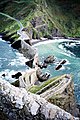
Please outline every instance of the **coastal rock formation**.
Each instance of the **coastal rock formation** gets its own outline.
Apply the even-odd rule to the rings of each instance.
[[[21,52],[24,56],[25,57],[31,60],[34,56],[36,54],[36,50],[31,46],[24,41],[22,40],[18,40],[14,42],[13,42],[11,46],[15,49],[18,49],[20,53]]]
[[[28,61],[24,63],[29,66],[31,69],[33,67],[33,63],[34,59],[35,58],[31,59]]]
[[[22,73],[20,72],[15,73],[17,74],[12,75],[12,78],[18,79],[21,75],[22,77]]]
[[[29,70],[25,72],[25,74],[20,77],[19,78],[19,86],[25,88],[27,90],[30,86],[35,84],[38,80],[36,73],[37,69],[33,68],[34,69],[29,69]]]
[[[70,75],[66,74],[61,76],[60,76],[56,78],[53,78],[49,80],[44,82],[42,85],[38,86],[33,86],[30,90],[30,92],[37,94],[38,94],[42,97],[49,101],[50,102],[56,105],[57,105],[68,112],[74,115],[75,116],[79,116],[80,114],[75,102],[74,93],[74,86],[72,81],[72,77]]]
[[[61,80],[60,77],[57,82],[58,82],[60,83],[56,83],[54,88],[53,86],[51,87],[50,88],[50,89],[45,91],[45,92],[41,94],[41,96],[48,100],[52,103],[59,106],[60,107],[70,113],[74,115],[74,116],[78,116],[79,114],[79,110],[78,110],[75,102],[74,93],[74,86],[72,80],[72,78],[68,75],[64,75],[66,76],[62,76]]]
[[[36,72],[36,76],[37,74],[38,81],[43,82],[49,79],[50,74],[47,73],[43,74],[39,68]]]
[[[44,63],[53,63],[55,59],[53,55],[52,57],[51,55],[47,57],[44,61]]]
[[[35,95],[28,92],[23,88],[19,88],[15,87],[8,82],[1,79],[0,80],[0,119],[3,120],[50,120],[54,119],[55,120],[79,120],[79,118],[74,117],[69,113],[66,112],[60,108],[54,105],[53,105],[45,100],[45,99],[40,97],[39,95]]]
[[[63,67],[61,66],[64,65],[67,61],[63,59],[64,60],[61,60],[55,68],[55,70],[58,70]]]
[[[63,65],[59,64],[55,67],[55,70],[59,70],[62,66]]]

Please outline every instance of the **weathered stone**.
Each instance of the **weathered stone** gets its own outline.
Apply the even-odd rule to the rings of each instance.
[[[55,70],[59,70],[62,66],[63,65],[59,64],[55,67]]]
[[[79,120],[79,118],[74,117],[70,114],[66,112],[58,107],[54,105],[53,105],[45,100],[45,99],[40,97],[39,95],[35,95],[27,92],[24,88],[18,88],[13,86],[9,83],[8,82],[1,79],[0,80],[0,99],[1,97],[0,104],[0,113],[1,113],[0,117],[1,117],[0,119],[2,120],[2,115],[3,113],[6,117],[6,120],[53,120],[51,119],[58,120]],[[4,102],[3,100],[4,98]]]
[[[27,65],[31,68],[33,67],[33,63],[34,59],[32,59],[24,63]]]
[[[33,58],[36,53],[35,49],[24,41],[20,40],[15,41],[11,46],[15,49],[18,49],[20,53],[21,52],[24,56],[25,57],[29,59],[33,59]]]
[[[67,61],[63,59],[64,60],[61,60],[59,64],[65,64]]]
[[[47,57],[44,61],[46,63],[53,63],[55,59],[53,55],[52,57],[51,55]]]
[[[12,75],[12,78],[18,79],[21,75],[22,77],[22,73],[20,72],[15,73],[17,74]]]
[[[19,78],[19,86],[27,89],[32,85],[33,85],[37,82],[35,81],[38,81],[38,78],[36,74],[37,69],[33,68],[34,69],[30,69],[26,71],[24,75]]]
[[[37,93],[41,95],[41,97],[45,98],[45,99],[54,104],[59,106],[61,108],[74,115],[75,116],[80,116],[79,109],[78,109],[75,101],[74,92],[74,86],[72,81],[72,77],[69,75],[64,75],[58,78],[54,81],[50,83],[50,84],[46,86],[41,90],[37,92]]]

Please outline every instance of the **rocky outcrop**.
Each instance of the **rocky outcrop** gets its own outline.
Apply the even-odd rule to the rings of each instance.
[[[75,102],[74,93],[74,86],[72,80],[72,78],[70,76],[66,75],[67,76],[62,76],[61,80],[60,78],[57,80],[60,80],[58,84],[57,82],[54,86],[55,87],[50,87],[50,89],[45,91],[45,92],[40,95],[43,97],[52,103],[59,106],[60,107],[70,113],[74,115],[74,116],[78,116],[79,114],[79,110],[78,110]]]
[[[44,61],[44,63],[53,63],[55,59],[53,55],[52,57],[51,55],[47,57]]]
[[[23,88],[18,88],[13,86],[9,83],[8,82],[1,79],[0,80],[0,119],[3,120],[53,120],[51,119],[58,120],[79,120],[79,118],[74,117],[70,114],[66,112],[58,107],[54,105],[53,105],[45,100],[45,99],[40,97],[39,95],[35,95],[28,92]]]
[[[43,82],[49,79],[50,75],[51,74],[45,73],[44,75],[40,69],[39,68],[36,72],[36,75],[38,79],[38,81]]]
[[[29,69],[29,70],[25,72],[25,74],[20,77],[19,80],[19,86],[25,88],[26,90],[30,89],[28,88],[31,87],[31,85],[33,85],[37,82],[35,81],[39,81],[38,80],[36,73],[36,69],[32,68],[34,69]]]
[[[22,40],[18,40],[14,42],[13,42],[11,46],[15,49],[18,49],[20,53],[21,52],[24,56],[25,57],[31,60],[32,59],[33,59],[36,52],[35,49],[24,41]]]
[[[76,105],[74,95],[74,86],[72,81],[72,77],[70,75],[66,74],[59,77],[55,78],[53,78],[43,83],[42,85],[38,86],[32,86],[34,87],[30,88],[30,92],[32,92],[38,94],[42,97],[49,101],[50,102],[56,105],[57,105],[68,112],[74,115],[74,116],[78,116],[80,115],[79,110]]]
[[[64,65],[67,61],[63,59],[64,60],[61,60],[55,68],[55,70],[58,70],[63,67],[61,66]]]
[[[22,77],[22,73],[20,72],[15,73],[17,74],[12,75],[12,78],[18,79],[21,75]]]

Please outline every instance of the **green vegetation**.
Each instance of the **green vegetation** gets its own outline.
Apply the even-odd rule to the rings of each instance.
[[[40,90],[42,90],[44,87],[46,91],[46,87],[49,89],[49,86],[51,87],[51,86],[54,86],[54,85],[59,85],[57,84],[58,83],[61,77],[59,76],[52,78],[42,83],[41,85],[34,85],[34,86],[32,86],[29,90],[30,92],[35,93],[39,92]],[[50,85],[51,84],[51,85]],[[48,86],[49,85],[49,86]]]
[[[30,33],[30,31],[33,31],[33,38],[36,38],[38,36],[40,37],[50,35],[54,27],[54,29],[56,28],[60,30],[64,35],[72,37],[79,37],[80,35],[80,16],[79,18],[80,10],[80,6],[79,8],[80,1],[78,0],[65,0],[67,1],[61,0],[62,1],[58,0],[13,0],[15,1],[9,0],[4,0],[0,2],[0,32],[6,31],[10,31],[10,33],[17,31],[20,27],[17,21],[13,20],[8,17],[1,14],[2,13],[4,13],[14,18],[18,19],[22,23],[25,28],[27,28],[27,32],[29,33],[30,37],[32,37]],[[42,25],[46,24],[47,26],[46,30],[42,29],[42,27],[35,29],[31,23],[32,19],[37,20],[35,19],[40,17],[42,22],[41,26]],[[16,37],[18,36],[16,35],[15,35]]]
[[[46,10],[54,23],[56,27],[66,35],[72,37],[79,37],[80,35],[80,20],[79,16],[80,10],[80,5],[79,7],[80,2],[79,0],[75,1],[77,0],[72,0],[68,1],[70,0],[63,1],[65,0],[59,1],[61,0],[46,0],[48,6],[47,6]]]

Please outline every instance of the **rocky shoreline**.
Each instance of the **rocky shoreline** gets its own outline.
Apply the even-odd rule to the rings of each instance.
[[[0,114],[1,120],[24,120],[22,119],[27,120],[53,120],[51,119],[58,120],[79,120],[79,118],[75,117],[74,117],[69,113],[68,113],[56,106],[51,104],[48,102],[43,98],[42,98],[38,95],[32,94],[28,92],[23,88],[21,88],[15,87],[6,81],[5,81],[1,79],[0,80]]]
[[[77,108],[74,97],[74,92],[72,91],[74,91],[73,87],[73,83],[71,82],[68,84],[69,85],[64,88],[66,89],[63,89],[62,93],[57,95],[58,94],[53,95],[53,93],[52,93],[51,98],[50,96],[48,100],[47,98],[48,101],[56,105],[57,105],[63,109],[64,109],[68,112],[69,112],[75,116],[79,116],[79,110]],[[31,46],[24,41],[19,40],[14,42],[13,42],[11,46],[14,48],[19,50],[19,52],[23,53],[24,56],[28,58],[30,59],[28,60],[32,60],[29,64],[33,63],[34,60],[33,60],[36,53],[36,51],[31,47],[33,46]],[[34,85],[35,79],[37,80],[38,79],[34,77],[36,74],[35,69],[31,71],[33,72],[30,71],[30,73],[25,73],[25,80],[28,80],[26,79],[28,76],[26,78],[26,75],[32,74],[33,77],[32,78],[34,82],[32,83],[27,84],[26,82],[26,85],[28,86],[19,85],[19,87],[24,87],[28,90],[26,87],[31,87],[29,86]],[[56,87],[54,84],[51,89],[51,87],[49,88],[53,91],[57,88]],[[2,92],[1,93],[2,89],[3,88],[5,87],[3,86],[2,85],[4,85],[4,80],[3,82],[2,80],[3,84],[1,84],[1,92],[0,90],[1,94]],[[47,94],[47,91],[45,91],[45,92],[41,94],[41,97],[46,98],[42,96],[45,94]],[[4,105],[4,102],[3,104],[1,100],[0,104],[2,105],[2,103],[4,107],[2,108],[6,109]],[[4,111],[4,109],[1,113],[1,114],[5,114]],[[62,89],[65,85],[64,83],[62,86]],[[27,117],[30,117],[29,119],[33,119],[33,117],[31,118],[30,116]],[[4,94],[5,92],[3,91],[3,96],[6,94]],[[9,117],[9,114],[6,113],[7,116]],[[58,118],[54,117],[54,119],[60,119]],[[64,118],[66,117],[62,116],[63,119],[66,119]],[[47,41],[45,40],[41,40],[41,42],[43,41]],[[14,115],[11,116],[15,115],[13,113],[15,112],[10,113]],[[14,89],[17,90],[16,86]],[[5,82],[5,86],[6,84],[8,82]],[[42,88],[43,90],[46,86]],[[18,117],[18,116],[14,119],[17,120],[16,118]],[[19,88],[17,89],[21,89],[23,88]],[[24,112],[21,113],[24,114],[25,110]],[[44,118],[46,119],[44,116],[43,120],[44,120]],[[33,44],[36,42],[31,43]],[[21,81],[23,80],[21,79],[20,79]],[[6,87],[5,90],[7,90]],[[53,99],[52,96],[54,96]],[[11,118],[9,118],[9,119],[11,120]],[[64,79],[64,81],[63,84],[65,81]],[[19,113],[19,108],[18,111]],[[76,110],[76,115],[75,113]],[[21,117],[20,119],[22,120]],[[38,40],[37,42],[39,42]],[[17,43],[19,42],[19,44]],[[22,82],[21,84],[23,84]],[[2,96],[2,94],[0,95]],[[57,114],[56,112],[55,114]],[[40,117],[39,115],[38,117]],[[51,119],[50,117],[49,119]],[[18,47],[17,45],[18,44]],[[17,47],[19,48],[16,48]],[[36,68],[36,65],[35,66]],[[24,76],[23,77],[24,79]],[[57,86],[57,83],[56,84]],[[54,87],[54,90],[53,89]],[[10,97],[10,94],[9,95]],[[33,100],[33,97],[32,98]],[[62,102],[63,101],[65,102]],[[19,105],[19,102],[18,103]],[[67,120],[67,117],[66,118]]]

